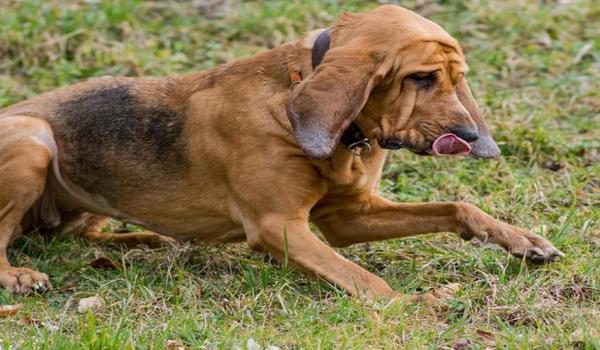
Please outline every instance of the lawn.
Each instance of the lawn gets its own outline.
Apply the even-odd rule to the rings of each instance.
[[[567,256],[550,265],[533,266],[508,256],[504,251],[475,242],[465,243],[453,234],[430,235],[339,249],[340,253],[386,279],[398,291],[415,294],[449,282],[461,285],[456,297],[437,305],[369,303],[351,297],[323,282],[313,280],[241,245],[165,247],[153,250],[92,243],[64,232],[51,236],[34,233],[13,243],[10,259],[14,264],[33,267],[50,274],[55,290],[43,295],[19,296],[0,291],[0,305],[21,303],[25,307],[16,315],[0,319],[0,349],[161,349],[167,347],[239,349],[276,346],[282,349],[381,348],[415,348],[600,349],[600,31],[600,1],[540,1],[512,0],[436,1],[410,0],[401,3],[441,24],[464,47],[471,68],[469,79],[504,156],[497,160],[419,157],[402,150],[392,154],[386,166],[381,186],[385,196],[401,201],[468,201],[503,220],[529,228],[551,240]],[[85,78],[104,75],[159,76],[202,70],[241,57],[247,57],[299,37],[305,31],[331,25],[340,10],[361,11],[376,6],[378,2],[329,0],[244,2],[226,1],[224,6],[205,7],[202,1],[7,1],[0,2],[0,107]],[[98,295],[103,302],[89,312],[77,312],[80,299]],[[118,269],[93,268],[90,263],[101,256],[114,260]]]

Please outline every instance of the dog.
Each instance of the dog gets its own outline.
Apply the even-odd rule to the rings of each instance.
[[[395,203],[378,195],[378,186],[388,150],[407,149],[417,154],[434,156],[466,154],[490,159],[501,154],[480,112],[465,77],[468,68],[459,43],[435,23],[399,6],[385,5],[363,13],[341,13],[332,27],[306,33],[301,39],[251,57],[192,74],[165,78],[101,77],[72,85],[17,103],[0,111],[0,285],[14,292],[44,291],[52,287],[47,275],[28,268],[11,266],[7,258],[7,244],[20,234],[36,228],[54,228],[91,238],[124,242],[163,242],[173,238],[212,242],[247,242],[249,247],[286,261],[310,275],[327,280],[349,293],[377,297],[397,296],[384,280],[341,256],[332,247],[438,232],[456,232],[465,240],[473,238],[499,245],[515,256],[537,263],[549,262],[562,255],[549,241],[527,230],[499,221],[468,203]],[[123,234],[100,233],[109,217],[141,226],[149,231]],[[317,226],[329,245],[309,230],[309,221]]]

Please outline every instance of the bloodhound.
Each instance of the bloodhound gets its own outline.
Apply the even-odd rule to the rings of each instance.
[[[11,239],[35,228],[55,228],[92,238],[125,242],[160,242],[174,238],[216,242],[246,241],[250,247],[287,261],[311,275],[320,277],[347,291],[374,297],[396,295],[385,281],[343,257],[309,230],[309,222],[314,222],[330,245],[337,247],[435,232],[456,232],[463,238],[496,243],[517,257],[536,262],[548,262],[563,254],[548,241],[528,230],[499,221],[468,203],[395,203],[378,195],[378,187],[387,150],[407,149],[421,155],[469,154],[490,159],[500,154],[465,80],[467,68],[461,47],[440,26],[408,10],[388,4],[362,14],[342,13],[331,28],[309,32],[300,39],[247,59],[243,59],[202,72],[166,78],[105,77],[92,79],[35,97],[0,110],[0,285],[12,291],[25,292],[52,288],[47,275],[28,268],[10,266],[6,250]],[[129,234],[100,233],[110,217],[151,230]]]

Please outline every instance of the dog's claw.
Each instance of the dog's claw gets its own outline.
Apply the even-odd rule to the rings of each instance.
[[[535,264],[542,264],[547,263],[552,261],[553,260],[549,257],[546,257],[538,255],[533,255],[535,256],[529,256],[528,259],[531,262]]]
[[[7,289],[9,293],[14,292],[23,294],[36,293],[43,293],[52,289],[52,286],[47,275],[28,268],[18,267],[8,267],[0,270],[0,287],[3,287]]]
[[[565,254],[553,247],[548,250],[548,252],[544,252],[541,248],[534,247],[529,249],[525,253],[521,252],[511,252],[512,255],[519,259],[523,259],[524,257],[529,261],[535,264],[541,264],[553,262],[555,260],[559,257],[564,257]]]
[[[51,286],[48,281],[47,286],[44,282],[38,281],[33,284],[32,289],[33,292],[36,293],[42,294],[50,290],[51,288]]]
[[[552,255],[556,257],[565,257],[565,254],[559,250],[558,249],[554,249],[552,252]]]

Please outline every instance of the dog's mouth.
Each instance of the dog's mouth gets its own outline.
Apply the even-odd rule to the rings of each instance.
[[[402,148],[407,149],[418,155],[433,155],[437,156],[452,155],[465,155],[471,153],[472,149],[471,144],[452,133],[448,133],[440,136],[432,142],[430,146],[425,148],[417,147],[412,146],[409,142],[394,138],[378,140],[379,143],[382,148],[390,150],[396,150]]]
[[[472,149],[471,145],[466,141],[455,135],[456,134],[448,133],[438,137],[433,143],[430,150],[427,151],[432,154],[437,156],[450,155],[465,155],[470,153]]]

